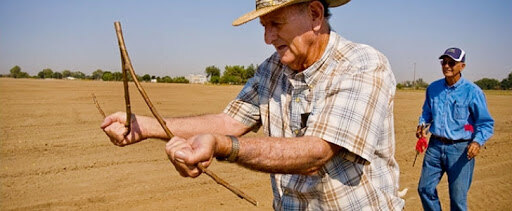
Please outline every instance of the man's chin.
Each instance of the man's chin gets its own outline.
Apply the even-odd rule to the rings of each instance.
[[[281,54],[280,57],[280,61],[282,64],[289,65],[290,61],[289,63],[289,59],[288,61],[285,56],[284,58]]]
[[[449,77],[453,76],[453,72],[448,71],[444,71],[443,74],[445,77]]]

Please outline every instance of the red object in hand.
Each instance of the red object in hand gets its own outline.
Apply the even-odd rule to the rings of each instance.
[[[420,153],[422,153],[427,149],[428,145],[427,141],[425,137],[420,137],[422,138],[419,138],[416,144],[416,151]]]
[[[468,124],[464,125],[464,130],[466,131],[470,131],[472,134],[474,131],[474,129],[472,125],[471,124]]]

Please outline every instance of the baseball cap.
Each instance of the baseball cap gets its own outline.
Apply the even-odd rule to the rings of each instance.
[[[441,59],[443,58],[441,57],[447,56],[451,58],[456,61],[461,62],[465,62],[465,53],[462,49],[454,47],[450,48],[449,48],[444,52],[445,53],[438,58]]]

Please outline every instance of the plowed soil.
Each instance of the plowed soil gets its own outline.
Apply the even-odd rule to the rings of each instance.
[[[124,110],[124,96],[121,82],[17,79],[0,78],[0,210],[52,209],[67,210],[83,209],[92,210],[225,210],[241,209],[246,210],[271,210],[272,193],[268,174],[249,170],[236,165],[214,162],[209,168],[225,180],[259,201],[259,206],[255,207],[239,198],[204,175],[194,179],[182,178],[167,159],[164,150],[165,141],[157,140],[148,140],[126,147],[115,147],[98,127],[103,119],[92,102],[91,93],[95,94],[106,114]],[[478,156],[472,185],[469,195],[469,210],[509,210],[512,206],[512,123],[512,92],[504,92],[487,92],[487,99],[492,114],[496,121],[495,134]],[[221,112],[224,107],[240,90],[242,86],[223,86],[180,84],[162,84],[142,83],[148,94],[161,115],[168,117],[196,115]],[[422,210],[416,189],[420,173],[423,154],[419,156],[416,165],[412,168],[415,152],[415,128],[424,98],[424,91],[398,91],[395,100],[395,129],[397,145],[396,156],[401,169],[400,188],[409,188],[408,193],[403,197],[406,201],[406,210]],[[133,84],[130,88],[132,101],[132,112],[150,116],[150,112]],[[444,210],[449,210],[449,202],[446,178],[437,186]],[[249,136],[263,136],[253,133]]]

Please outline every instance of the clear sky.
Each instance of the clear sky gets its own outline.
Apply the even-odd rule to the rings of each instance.
[[[24,72],[34,75],[46,67],[59,72],[64,70],[79,71],[89,74],[98,69],[106,71],[120,71],[119,51],[113,23],[121,20],[125,40],[135,71],[140,75],[147,74],[161,76],[184,76],[191,73],[203,73],[206,66],[215,65],[223,71],[224,65],[241,65],[258,64],[274,52],[273,46],[264,45],[263,29],[257,20],[238,27],[231,26],[232,21],[255,7],[255,0],[197,0],[191,1],[153,0],[0,0],[0,73],[5,74],[15,65],[19,65]],[[503,80],[512,70],[512,1],[504,0],[431,0],[427,1],[385,0],[353,0],[344,6],[330,9],[334,16],[330,20],[332,28],[344,37],[355,42],[369,44],[384,53],[388,58],[398,81],[413,80],[415,63],[417,77],[429,82],[442,77],[438,57],[446,48],[454,46],[464,49],[467,53],[467,65],[463,75],[472,81],[487,77]]]

